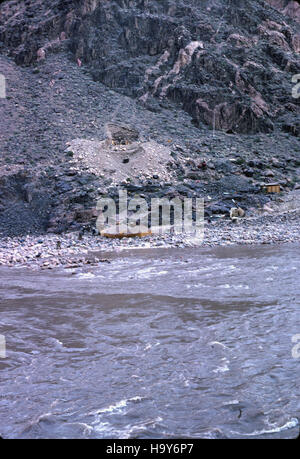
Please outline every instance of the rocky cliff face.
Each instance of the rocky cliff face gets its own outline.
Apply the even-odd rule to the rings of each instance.
[[[294,20],[298,22],[300,22],[300,6],[299,1],[289,0],[267,0],[269,4]]]
[[[182,1],[114,0],[53,1],[50,8],[45,1],[29,0],[24,2],[6,2],[2,7],[0,39],[9,49],[17,63],[27,65],[66,45],[72,50],[74,57],[89,66],[94,79],[119,92],[139,99],[145,107],[154,110],[160,100],[174,101],[191,115],[196,125],[204,124],[214,129],[240,133],[272,132],[276,123],[283,115],[290,114],[289,124],[293,125],[298,101],[288,102],[292,76],[300,72],[299,54],[300,48],[300,26],[291,18],[281,14],[262,0],[186,0]],[[268,0],[271,4],[291,16],[294,10],[298,14],[297,3],[281,0]]]
[[[129,194],[142,193],[148,198],[159,196],[203,196],[206,200],[206,216],[228,215],[233,201],[251,212],[272,198],[261,193],[261,182],[279,180],[284,191],[293,190],[299,179],[299,98],[292,98],[292,76],[299,73],[300,30],[297,3],[284,0],[68,0],[7,0],[0,3],[0,73],[7,78],[7,98],[0,101],[0,233],[9,235],[43,231],[63,231],[90,225],[98,195],[116,196],[120,187],[126,188]],[[109,146],[106,141],[109,123],[128,124],[138,132],[133,149],[125,144]]]

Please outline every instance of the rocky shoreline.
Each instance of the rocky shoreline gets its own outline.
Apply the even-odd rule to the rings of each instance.
[[[273,206],[284,204],[286,197],[300,190],[299,102],[292,78],[300,72],[299,58],[300,26],[286,2],[270,1],[272,8],[262,0],[244,2],[221,0],[195,3],[191,1],[147,2],[116,1],[104,2],[54,0],[50,9],[40,0],[22,2],[0,2],[0,73],[6,80],[6,97],[0,100],[0,233],[2,264],[34,262],[38,267],[49,258],[49,265],[67,264],[68,257],[89,249],[114,250],[120,247],[188,244],[186,236],[125,241],[111,241],[89,235],[78,241],[78,233],[93,233],[97,216],[96,202],[103,198],[117,199],[120,190],[126,190],[129,200],[138,195],[150,203],[152,198],[204,198],[207,243],[244,243],[239,228],[251,227],[253,220]],[[247,220],[234,227],[229,219],[231,207],[241,207]],[[275,182],[280,193],[266,192],[265,186]],[[260,242],[253,225],[253,235],[247,239]],[[56,251],[56,242],[61,242],[62,249]]]
[[[134,238],[112,239],[88,234],[83,236],[76,232],[66,233],[62,235],[50,234],[39,236],[28,236],[21,238],[0,238],[0,266],[23,267],[34,269],[49,269],[60,268],[73,269],[85,266],[98,266],[102,263],[110,263],[110,254],[135,249],[172,248],[199,247],[231,246],[238,245],[284,244],[300,243],[299,225],[300,221],[300,213],[298,209],[274,215],[263,215],[250,218],[241,218],[234,221],[227,219],[221,219],[210,222],[205,221],[204,237],[202,242],[194,236],[185,234],[173,235],[169,233],[158,236],[148,236],[141,238]]]

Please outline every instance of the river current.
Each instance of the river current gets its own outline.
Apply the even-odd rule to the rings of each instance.
[[[100,263],[98,267],[36,271],[20,268],[0,268],[0,333],[6,340],[6,358],[0,358],[0,435],[7,438],[295,438],[299,433],[300,403],[300,358],[295,355],[293,337],[300,333],[299,292],[300,250],[298,245],[285,246],[235,247],[220,248],[135,250],[109,255],[110,263]]]

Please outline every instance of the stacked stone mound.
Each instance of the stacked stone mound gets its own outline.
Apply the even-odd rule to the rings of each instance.
[[[139,137],[138,131],[128,126],[123,124],[111,123],[107,123],[106,128],[107,138],[108,142],[114,145],[127,145],[132,143],[138,141]]]

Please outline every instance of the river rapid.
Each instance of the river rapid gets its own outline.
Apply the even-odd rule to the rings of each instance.
[[[300,332],[299,295],[300,245],[281,246],[231,247],[188,249],[141,249],[109,255],[110,263],[99,263],[98,267],[35,271],[22,268],[0,268],[0,333],[6,339],[6,358],[0,358],[0,435],[5,438],[295,438],[299,433],[300,403],[300,360],[293,350],[292,337]]]

